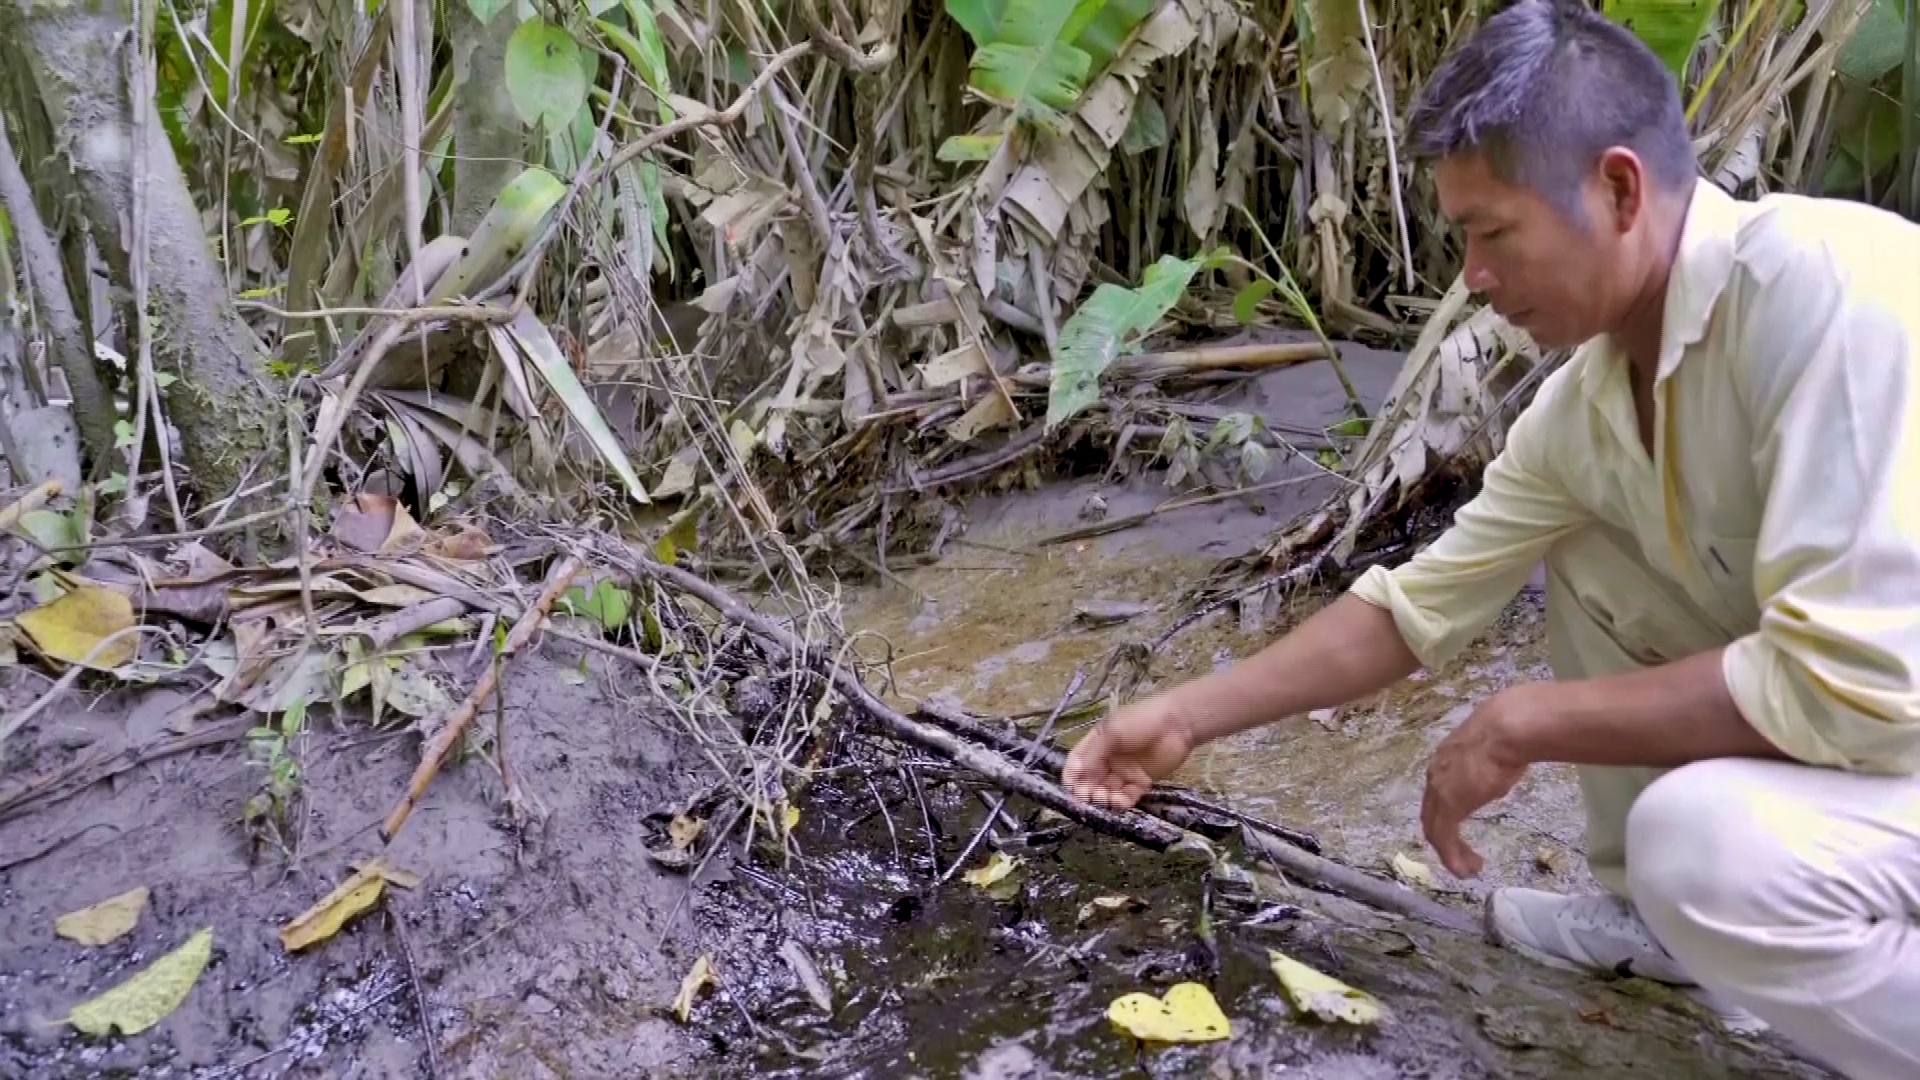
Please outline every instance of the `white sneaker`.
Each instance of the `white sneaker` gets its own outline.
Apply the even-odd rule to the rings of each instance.
[[[1571,897],[1544,891],[1520,888],[1500,888],[1490,893],[1484,913],[1488,938],[1539,963],[1562,970],[1607,972],[1620,977],[1637,976],[1676,986],[1696,985],[1644,924],[1627,901],[1610,894]]]
[[[1621,977],[1637,976],[1686,989],[1689,996],[1716,1014],[1723,1030],[1736,1035],[1756,1035],[1770,1026],[1751,1012],[1723,1001],[1697,984],[1655,938],[1627,901],[1609,894],[1574,897],[1523,888],[1501,888],[1490,893],[1485,910],[1486,931],[1491,940],[1534,961],[1561,970],[1608,973]]]

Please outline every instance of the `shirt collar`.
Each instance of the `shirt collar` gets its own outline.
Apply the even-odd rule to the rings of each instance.
[[[1657,380],[1667,378],[1678,365],[1686,348],[1704,338],[1717,301],[1732,275],[1736,239],[1741,219],[1740,203],[1706,178],[1697,178],[1666,291]]]
[[[1692,193],[1664,299],[1663,323],[1656,382],[1665,380],[1677,368],[1686,348],[1704,337],[1717,301],[1732,275],[1734,250],[1740,219],[1740,203],[1710,181],[1698,177]],[[1591,354],[1581,373],[1581,386],[1590,395],[1600,392],[1617,367],[1624,370],[1625,357],[1608,334],[1587,342],[1580,351]]]

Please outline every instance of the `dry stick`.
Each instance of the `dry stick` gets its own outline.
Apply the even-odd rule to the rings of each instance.
[[[46,480],[4,508],[0,510],[0,531],[13,528],[25,514],[41,507],[49,500],[60,493],[63,485],[58,477]]]
[[[1388,98],[1373,39],[1373,26],[1365,0],[1355,0],[1359,13],[1361,34],[1370,63],[1372,79],[1381,115],[1388,156],[1391,201],[1402,250],[1404,276],[1406,287],[1411,292],[1416,286],[1416,275],[1410,243],[1410,234],[1402,191],[1393,128],[1395,112]]]
[[[1114,377],[1128,377],[1157,373],[1211,370],[1239,367],[1270,367],[1323,359],[1329,354],[1319,342],[1293,342],[1209,347],[1135,355],[1114,366]]]
[[[1440,928],[1478,937],[1483,933],[1480,920],[1465,912],[1443,905],[1403,885],[1375,877],[1321,856],[1311,854],[1249,828],[1242,829],[1247,846],[1316,890],[1344,895],[1377,909],[1425,922]]]
[[[72,788],[63,797],[146,764],[182,753],[243,738],[256,722],[251,716],[241,716],[225,723],[186,735],[159,740],[144,749],[124,748],[114,752],[87,756],[0,794],[0,822],[13,819],[43,800],[53,800],[64,785]]]
[[[833,666],[829,676],[836,687],[886,733],[901,742],[937,753],[1081,824],[1128,839],[1159,851],[1181,840],[1180,829],[1135,811],[1111,812],[1074,799],[1055,784],[1011,762],[999,754],[960,739],[947,731],[907,718],[877,698],[850,672]],[[638,569],[651,578],[700,599],[729,620],[744,627],[770,647],[823,668],[828,664],[794,635],[707,582],[683,570],[642,557],[635,562]]]
[[[1212,504],[1243,496],[1247,496],[1322,478],[1317,474],[1293,477],[1205,495],[1167,500],[1146,511],[1081,526],[1044,537],[1034,542],[1035,547],[1044,547],[1102,535],[1139,525],[1158,515],[1184,509]]]
[[[1142,810],[1167,819],[1184,828],[1193,828],[1194,817],[1177,812],[1183,809],[1231,819],[1263,831],[1314,854],[1320,854],[1323,849],[1316,837],[1308,832],[1275,823],[1209,800],[1190,790],[1157,782],[1139,804]],[[1052,775],[1060,775],[1068,754],[1050,744],[1039,747],[967,715],[928,701],[920,705],[916,713],[958,734],[1010,754],[1035,749],[1039,750],[1033,761]]]
[[[445,620],[457,617],[468,610],[468,605],[457,597],[440,597],[381,616],[367,623],[361,630],[369,639],[370,651],[378,653],[403,637]]]
[[[437,1049],[437,1038],[432,1026],[428,999],[421,982],[413,952],[392,900],[391,890],[383,895],[383,904],[389,927],[400,947],[410,987],[412,991],[425,1045],[429,1080],[439,1080],[441,1074]]]
[[[554,604],[584,565],[578,556],[569,555],[554,568],[535,603],[518,620],[500,650],[496,663],[488,667],[472,691],[450,716],[423,753],[422,760],[413,775],[407,791],[382,824],[381,833],[384,841],[390,844],[436,775],[442,762],[495,688],[500,670],[515,651],[522,647],[538,628]]]

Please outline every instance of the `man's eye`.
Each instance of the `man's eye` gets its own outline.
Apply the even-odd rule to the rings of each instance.
[[[1492,242],[1505,235],[1508,231],[1507,226],[1499,226],[1480,231],[1475,238],[1481,242]]]

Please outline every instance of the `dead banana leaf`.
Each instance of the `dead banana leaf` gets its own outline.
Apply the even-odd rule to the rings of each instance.
[[[89,651],[113,634],[133,626],[135,621],[130,601],[125,595],[113,589],[96,585],[82,585],[48,604],[22,613],[16,620],[39,651],[55,660],[102,670],[117,668],[131,660],[135,652],[135,637],[127,635],[108,644],[87,663]]]
[[[91,1000],[76,1006],[69,1013],[68,1020],[75,1028],[90,1035],[107,1036],[117,1028],[122,1035],[133,1035],[152,1027],[175,1010],[193,987],[211,955],[212,931],[209,926],[194,934],[188,941],[116,987]]]
[[[370,908],[381,896],[385,881],[386,861],[383,857],[370,860],[312,907],[281,929],[279,936],[287,952],[295,952],[321,942],[334,935],[348,919]]]
[[[98,946],[107,944],[122,937],[134,928],[149,898],[149,889],[143,885],[88,907],[62,915],[55,922],[55,934],[86,946]]]

